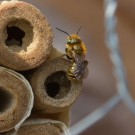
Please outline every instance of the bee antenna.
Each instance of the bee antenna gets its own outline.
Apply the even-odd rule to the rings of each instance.
[[[72,37],[68,34],[70,33],[67,33],[67,32],[60,29],[56,27],[56,29],[66,34],[70,37]]]
[[[80,26],[77,32],[77,36],[78,35],[80,30],[81,30],[81,26]]]

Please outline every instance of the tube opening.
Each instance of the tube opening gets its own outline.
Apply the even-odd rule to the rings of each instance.
[[[7,34],[8,34],[7,38],[5,42],[7,46],[11,46],[14,45],[18,46],[22,46],[23,42],[22,39],[24,38],[25,34],[25,32],[18,27],[14,26],[10,27],[7,26],[6,30],[7,28]]]
[[[15,52],[22,52],[22,51],[26,52],[31,51],[33,44],[32,45],[34,35],[33,28],[33,27],[29,21],[24,19],[22,19],[12,18],[12,20],[8,22],[8,23],[5,28],[3,34],[4,32],[4,41],[6,46],[11,50]]]
[[[46,80],[44,84],[45,85],[45,89],[49,97],[50,96],[51,98],[58,99],[65,97],[67,95],[71,88],[71,83],[68,79],[65,71],[59,71],[55,72],[46,78]]]
[[[0,114],[4,112],[11,106],[13,99],[13,95],[10,95],[12,94],[2,88],[0,88]]]
[[[54,97],[59,93],[60,89],[60,87],[59,83],[55,82],[50,82],[52,83],[48,83],[46,87],[47,91],[47,93],[50,97]]]

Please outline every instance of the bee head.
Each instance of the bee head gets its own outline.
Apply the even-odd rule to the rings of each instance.
[[[77,34],[73,34],[71,35],[65,31],[62,30],[56,27],[56,29],[68,35],[67,42],[67,44],[78,44],[82,42],[79,36],[78,35],[79,32],[81,28],[81,26],[80,26],[77,32]]]
[[[73,35],[68,36],[67,40],[67,44],[77,44],[81,43],[81,41],[80,37],[76,34],[71,34]]]

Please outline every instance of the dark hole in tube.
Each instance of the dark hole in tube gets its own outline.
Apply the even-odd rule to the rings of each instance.
[[[58,99],[62,98],[67,95],[71,88],[71,83],[68,79],[65,71],[58,71],[56,72],[55,72],[46,78],[46,80],[44,84],[45,85],[45,89],[48,95],[49,96],[53,98]]]
[[[54,97],[59,93],[60,87],[59,83],[55,82],[50,82],[52,83],[49,83],[46,85],[47,93],[50,97]]]
[[[10,27],[7,26],[7,32],[8,36],[5,42],[7,46],[12,46],[13,45],[20,46],[21,47],[23,43],[23,41],[22,40],[25,35],[25,32],[18,27],[14,26]]]
[[[12,103],[13,97],[14,96],[10,95],[12,94],[2,88],[0,88],[0,114],[4,112],[4,110],[5,112],[7,108],[8,109]]]

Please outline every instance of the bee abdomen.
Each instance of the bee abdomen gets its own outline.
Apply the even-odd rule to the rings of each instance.
[[[79,80],[81,75],[80,76],[80,72],[76,63],[73,63],[71,67],[69,68],[68,73],[68,77],[74,80]]]

